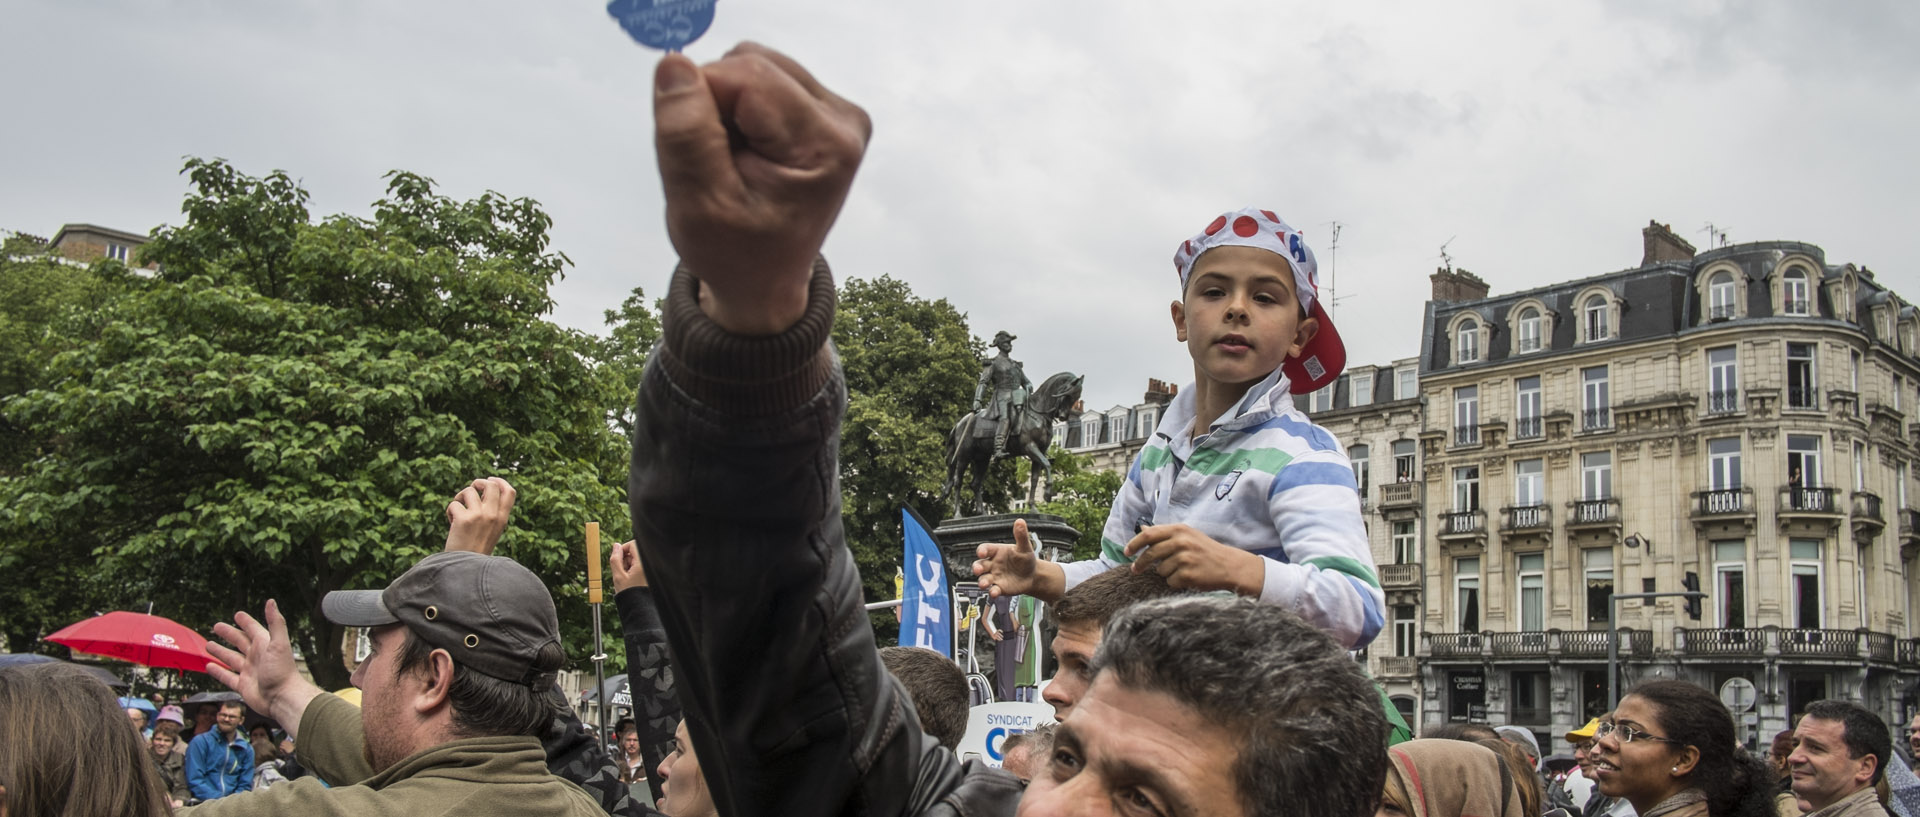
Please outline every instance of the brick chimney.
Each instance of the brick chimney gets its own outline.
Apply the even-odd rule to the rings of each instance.
[[[1177,386],[1158,379],[1150,379],[1142,402],[1161,406],[1165,406],[1170,404],[1177,393]]]
[[[1662,262],[1677,261],[1689,261],[1694,257],[1696,250],[1690,243],[1674,234],[1669,226],[1650,220],[1648,226],[1643,229],[1643,257],[1641,263],[1643,267]]]
[[[1439,302],[1451,302],[1472,301],[1484,299],[1489,295],[1489,285],[1477,276],[1464,269],[1457,270],[1442,266],[1430,278],[1432,285],[1432,300]]]

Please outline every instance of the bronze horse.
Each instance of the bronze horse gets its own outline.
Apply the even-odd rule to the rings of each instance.
[[[972,471],[972,514],[984,513],[983,493],[986,476],[994,459],[1003,456],[1025,456],[1033,464],[1029,477],[1029,496],[1038,488],[1042,472],[1046,477],[1046,499],[1051,499],[1051,465],[1046,454],[1052,442],[1053,422],[1068,420],[1081,395],[1083,377],[1062,371],[1044,380],[1012,416],[1013,425],[1006,437],[1006,444],[1001,451],[993,451],[996,435],[992,423],[976,423],[977,412],[969,412],[957,422],[950,435],[947,461],[948,476],[938,502],[944,508],[949,497],[954,497],[956,516],[965,505],[959,494],[966,472]]]

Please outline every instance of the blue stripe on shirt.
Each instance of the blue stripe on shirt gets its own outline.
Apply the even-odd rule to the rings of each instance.
[[[1314,450],[1339,453],[1340,449],[1338,442],[1330,432],[1301,417],[1292,415],[1282,415],[1269,422],[1277,423],[1278,427],[1297,437],[1307,440]]]
[[[1354,586],[1361,599],[1361,604],[1364,610],[1364,621],[1359,643],[1363,644],[1370,643],[1379,633],[1383,627],[1384,621],[1380,610],[1375,607],[1372,589],[1358,578],[1349,575],[1345,576]]]
[[[1259,556],[1272,559],[1283,564],[1288,564],[1290,561],[1283,547],[1276,546],[1267,548],[1251,550],[1249,552]]]
[[[1340,487],[1357,493],[1358,489],[1351,467],[1332,463],[1310,462],[1295,462],[1282,468],[1270,484],[1269,499],[1284,491],[1294,488],[1315,485]]]

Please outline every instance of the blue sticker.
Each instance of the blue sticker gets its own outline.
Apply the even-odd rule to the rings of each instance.
[[[643,45],[671,52],[679,51],[704,34],[712,23],[716,0],[612,0],[607,7],[608,13],[617,20],[632,38]]]

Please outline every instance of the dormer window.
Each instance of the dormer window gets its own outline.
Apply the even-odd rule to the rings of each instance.
[[[1807,274],[1802,268],[1794,267],[1785,272],[1782,281],[1782,296],[1781,313],[1787,315],[1805,316],[1810,314],[1811,301],[1810,296],[1810,286]]]
[[[1584,338],[1586,342],[1596,342],[1610,339],[1609,306],[1605,297],[1600,294],[1594,294],[1585,300],[1583,307],[1583,322]]]
[[[1479,344],[1479,324],[1475,321],[1470,319],[1461,322],[1456,329],[1456,340],[1458,353],[1457,362],[1461,364],[1477,362],[1481,359]]]
[[[1523,354],[1539,351],[1542,347],[1541,339],[1542,331],[1542,321],[1540,312],[1531,306],[1521,311],[1515,322],[1516,333],[1516,351]]]
[[[1709,280],[1708,288],[1710,316],[1710,320],[1727,320],[1737,317],[1736,290],[1733,273],[1724,270],[1714,274]]]

